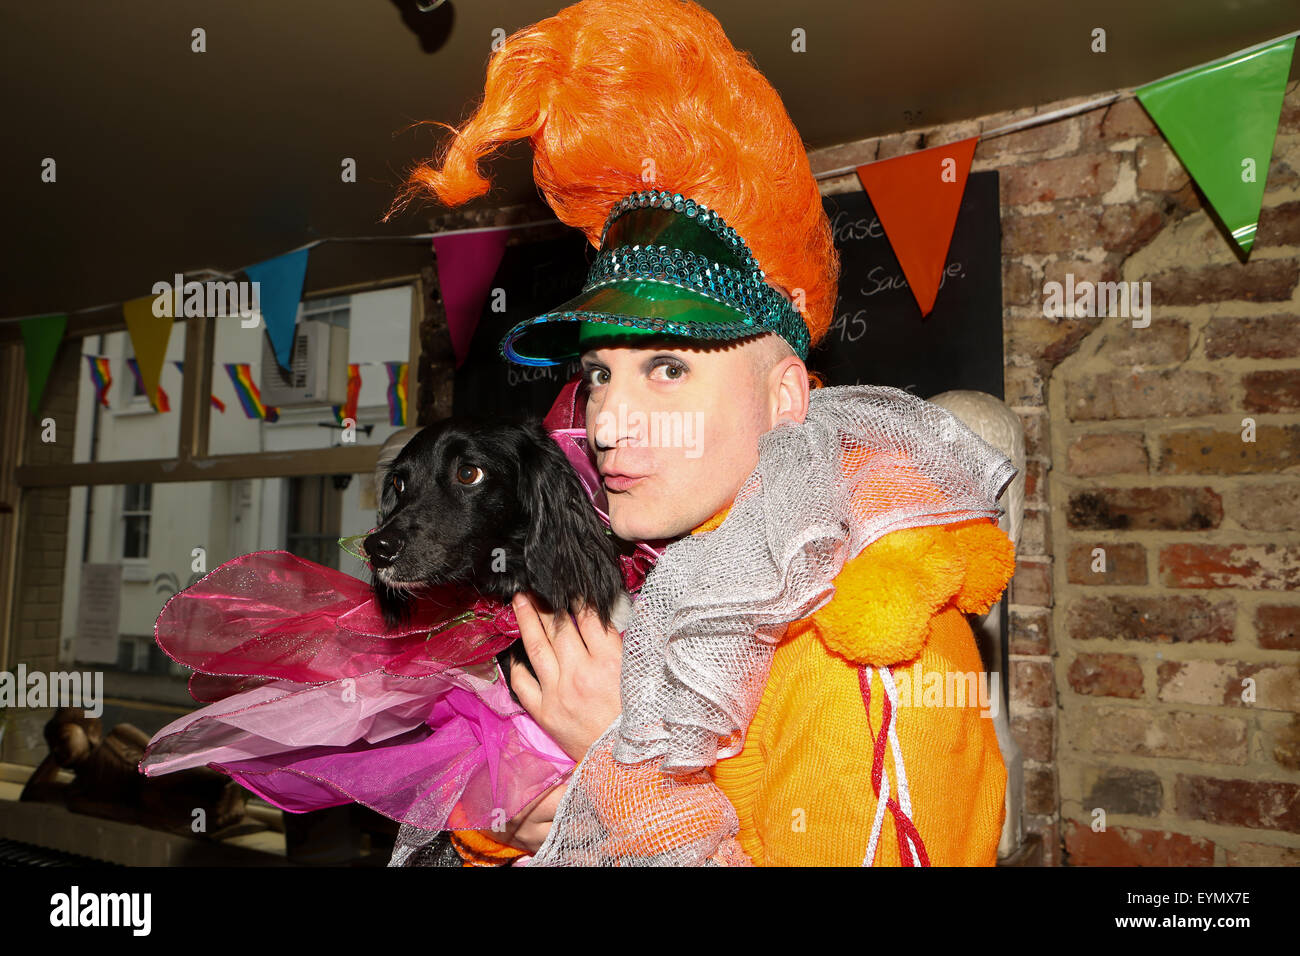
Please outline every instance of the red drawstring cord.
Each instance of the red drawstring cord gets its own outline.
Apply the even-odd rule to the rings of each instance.
[[[870,680],[865,667],[858,667],[858,675],[867,717],[868,728],[874,738],[874,745],[872,769],[872,785],[879,801],[885,751],[892,715],[892,705],[887,693],[883,700],[883,722],[882,731],[877,737],[871,724],[870,707]],[[913,866],[913,857],[907,837],[914,841],[920,860],[920,865],[927,868],[930,864],[924,844],[913,823],[898,803],[892,795],[886,803],[894,818],[903,866]]]

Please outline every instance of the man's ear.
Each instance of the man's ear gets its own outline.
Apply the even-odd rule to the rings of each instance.
[[[769,376],[770,426],[774,427],[781,421],[792,421],[800,424],[806,419],[809,403],[809,383],[805,363],[796,356],[791,355],[779,361],[772,369]]]

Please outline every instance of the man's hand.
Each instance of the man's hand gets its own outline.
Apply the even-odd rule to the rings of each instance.
[[[577,628],[568,613],[540,613],[528,596],[521,592],[512,601],[525,650],[537,675],[536,681],[522,664],[512,665],[511,684],[521,704],[548,735],[575,761],[580,761],[590,747],[621,712],[620,688],[622,639],[616,628],[604,629],[594,611],[584,607],[575,612]]]
[[[531,854],[535,854],[547,836],[556,811],[568,784],[564,782],[543,793],[506,824],[504,834],[492,834],[493,839]]]

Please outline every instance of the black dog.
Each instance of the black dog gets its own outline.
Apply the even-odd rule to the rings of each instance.
[[[625,615],[628,607],[614,539],[606,531],[565,454],[538,421],[490,421],[461,418],[444,420],[425,428],[412,437],[386,469],[380,501],[381,524],[363,543],[374,573],[371,587],[389,628],[408,619],[412,600],[422,585],[454,582],[471,586],[482,595],[508,604],[517,591],[531,592],[546,611],[567,611],[576,599],[590,605],[606,628]],[[509,687],[511,661],[520,660],[536,676],[519,639],[498,657]]]

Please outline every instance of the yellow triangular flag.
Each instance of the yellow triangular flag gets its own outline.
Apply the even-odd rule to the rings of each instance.
[[[172,316],[154,316],[153,306],[158,297],[150,295],[123,302],[122,309],[134,352],[149,401],[156,408],[158,404],[157,395],[161,369],[164,362],[172,327],[175,320]]]

